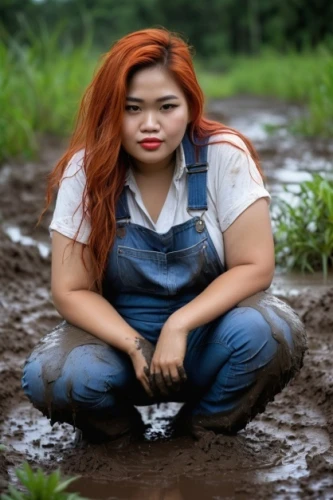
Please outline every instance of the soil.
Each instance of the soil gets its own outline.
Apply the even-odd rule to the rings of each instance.
[[[50,300],[50,257],[42,257],[37,247],[11,241],[5,230],[12,226],[20,228],[22,234],[42,243],[48,243],[47,228],[50,216],[48,212],[40,227],[34,228],[43,203],[45,179],[64,146],[57,141],[44,140],[41,157],[37,162],[5,164],[0,170],[0,387],[0,441],[7,449],[0,453],[0,491],[4,491],[9,483],[16,483],[14,469],[27,459],[32,466],[49,471],[60,468],[64,475],[81,475],[80,479],[71,486],[71,491],[80,491],[83,496],[90,498],[167,500],[208,499],[266,499],[270,498],[285,499],[328,499],[333,497],[333,319],[333,285],[328,282],[326,286],[306,288],[296,294],[280,292],[278,296],[291,305],[305,324],[308,337],[308,349],[301,372],[267,407],[265,412],[253,420],[246,428],[235,436],[218,435],[208,431],[196,440],[190,437],[161,438],[170,418],[178,408],[166,404],[143,410],[143,417],[156,430],[147,433],[147,440],[130,442],[124,440],[94,445],[76,441],[73,428],[65,424],[55,424],[52,428],[47,419],[31,406],[24,395],[20,385],[23,362],[40,338],[61,321]]]

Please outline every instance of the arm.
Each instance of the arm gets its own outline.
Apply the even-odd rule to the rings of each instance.
[[[268,205],[266,199],[259,199],[240,215],[224,233],[224,241],[227,271],[218,277],[201,293],[194,299],[171,315],[162,330],[154,355],[151,366],[151,373],[156,374],[162,373],[165,381],[171,380],[176,384],[182,377],[183,370],[182,366],[186,351],[186,338],[190,331],[204,324],[209,323],[235,306],[242,300],[256,293],[269,287],[274,273],[274,247]]]
[[[142,355],[141,344],[148,342],[122,318],[109,302],[100,295],[91,285],[94,281],[88,246],[84,248],[83,253],[85,265],[82,261],[82,253],[83,245],[68,238],[53,230],[52,245],[52,279],[51,284],[52,294],[55,306],[59,313],[70,323],[89,332],[109,344],[126,353],[131,357],[137,376],[148,393],[150,392],[148,380],[145,370],[147,364]]]
[[[275,265],[274,254],[274,245],[268,206],[266,199],[259,199],[240,215],[230,227],[223,233],[227,271],[217,278],[199,295],[189,303],[174,313],[168,320],[174,326],[189,331],[213,320],[223,314],[246,298],[269,287],[273,278]]]

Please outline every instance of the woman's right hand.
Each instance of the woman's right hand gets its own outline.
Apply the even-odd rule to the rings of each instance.
[[[150,366],[152,358],[154,353],[155,347],[147,340],[141,337],[136,337],[134,340],[134,344],[133,349],[130,350],[129,355],[133,364],[137,379],[138,379],[144,388],[146,392],[150,397],[154,396],[149,380],[150,370]]]

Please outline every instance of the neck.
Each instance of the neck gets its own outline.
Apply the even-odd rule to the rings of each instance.
[[[158,164],[141,164],[140,162],[136,162],[132,161],[131,164],[133,172],[137,176],[148,178],[155,178],[164,177],[172,176],[175,168],[176,160],[176,152],[172,156],[166,159]]]

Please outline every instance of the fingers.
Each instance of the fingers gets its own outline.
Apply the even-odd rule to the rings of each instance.
[[[145,366],[143,369],[143,374],[140,376],[138,378],[145,390],[147,394],[151,397],[155,396],[154,395],[152,388],[150,384],[149,377],[149,370],[148,366]]]
[[[157,372],[159,373],[155,373],[151,374],[150,378],[151,384],[154,389],[155,394],[159,393],[164,395],[167,396],[169,392],[167,385],[161,372]]]
[[[168,373],[163,376],[165,384],[166,385],[168,389],[172,389],[172,388],[174,384],[174,382],[170,374],[171,373]]]
[[[186,382],[187,380],[187,376],[184,367],[182,365],[178,365],[177,368],[178,373],[180,381],[182,382]]]
[[[151,355],[153,351],[153,346],[149,342],[139,338],[136,341],[136,349],[131,353],[130,357],[135,371],[136,377],[139,381],[143,387],[145,391],[150,397],[154,397],[153,391],[150,383],[149,378],[150,372],[149,367],[151,359]]]
[[[163,371],[158,371],[158,366],[151,369],[156,371],[150,372],[149,380],[151,389],[154,394],[160,394],[167,395],[171,393],[180,389],[182,383],[186,381],[187,379],[186,373],[184,368],[181,364],[180,366],[173,366],[170,368],[165,367]]]
[[[178,371],[176,366],[172,366],[170,369],[170,373],[169,380],[171,380],[171,386],[172,390],[178,392],[181,386],[181,382],[180,380]]]

